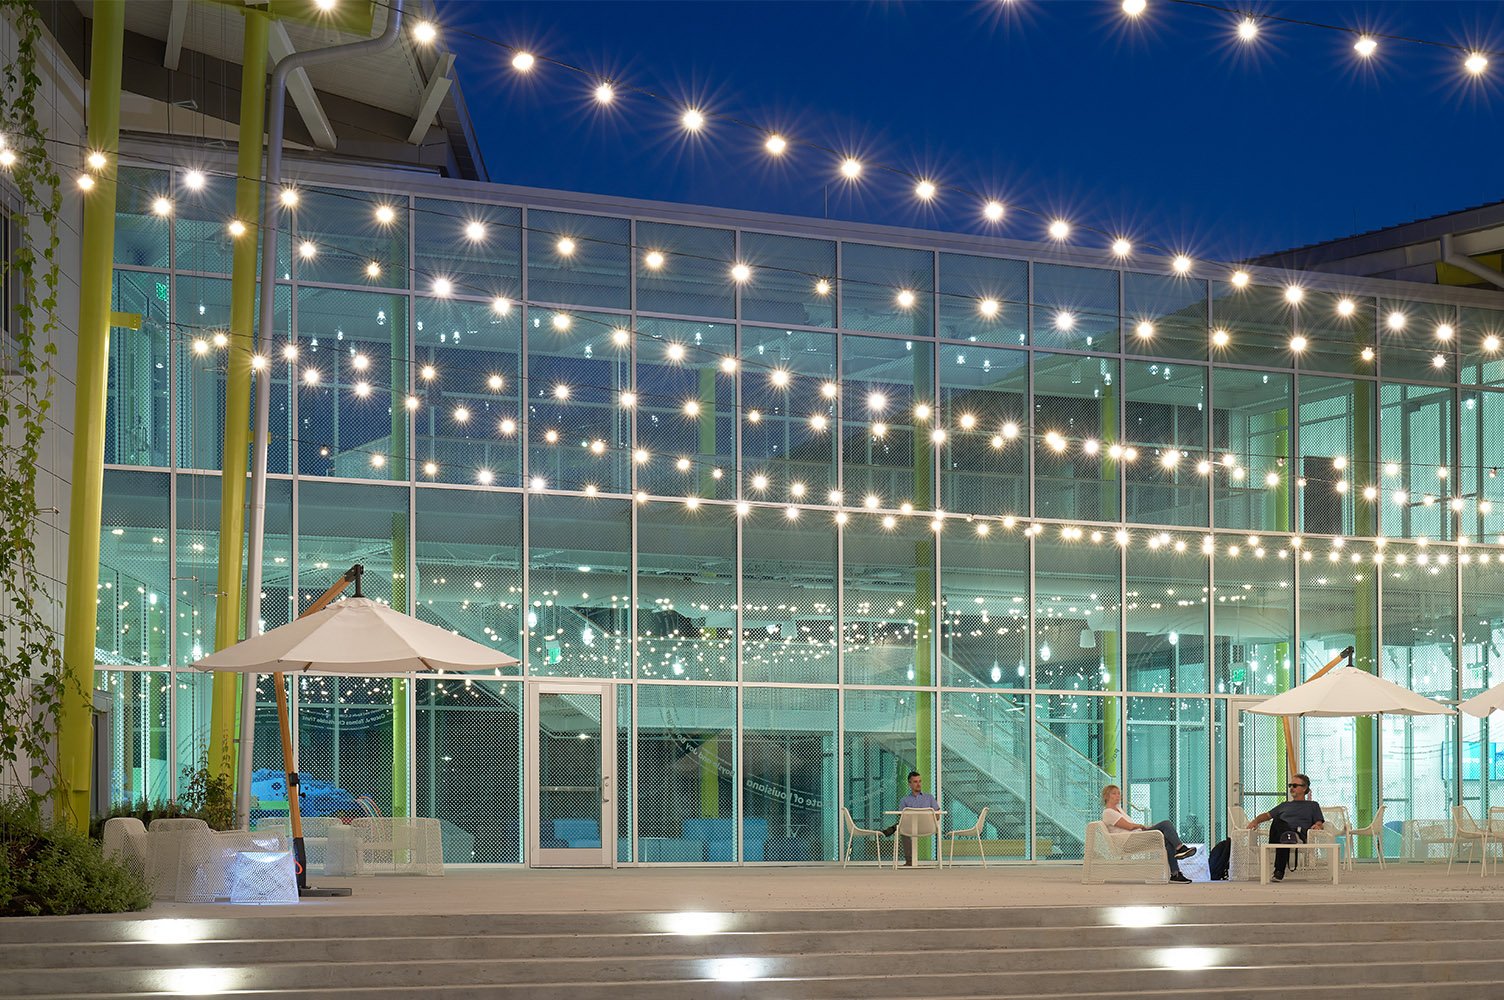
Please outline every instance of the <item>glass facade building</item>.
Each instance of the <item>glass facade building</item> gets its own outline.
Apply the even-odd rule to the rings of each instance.
[[[1359,666],[1439,700],[1462,698],[1504,679],[1504,354],[1504,317],[1486,293],[1196,263],[1185,275],[1160,258],[1122,260],[1062,247],[628,202],[308,164],[280,246],[263,612],[267,629],[284,623],[358,561],[370,595],[519,658],[503,676],[371,679],[300,676],[291,684],[301,769],[391,813],[440,817],[449,861],[520,863],[562,843],[604,785],[615,786],[595,840],[614,834],[617,863],[803,862],[838,858],[842,807],[867,826],[897,805],[909,769],[919,769],[959,828],[986,806],[989,857],[1076,860],[1102,784],[1120,782],[1131,804],[1201,843],[1224,836],[1229,804],[1267,809],[1284,786],[1283,732],[1243,709],[1306,678],[1349,645]],[[213,646],[229,289],[232,180],[217,175],[168,220],[152,214],[153,197],[182,187],[166,170],[122,169],[113,308],[144,319],[112,339],[98,633],[99,685],[109,692],[114,798],[166,797],[203,758],[212,680],[186,666]],[[1321,800],[1395,820],[1444,818],[1451,803],[1504,804],[1504,752],[1478,719],[1307,720],[1299,753]],[[263,678],[255,765],[280,767],[269,678]]]

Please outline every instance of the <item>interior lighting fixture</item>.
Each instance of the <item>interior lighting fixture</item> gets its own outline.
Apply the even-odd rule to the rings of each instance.
[[[1501,342],[1499,336],[1490,334],[1483,339],[1483,346],[1485,350],[1492,353],[1500,350]]]

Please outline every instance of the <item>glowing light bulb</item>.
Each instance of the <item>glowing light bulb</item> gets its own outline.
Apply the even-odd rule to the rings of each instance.
[[[988,200],[983,207],[983,213],[985,220],[992,222],[996,222],[1001,221],[1005,213],[1005,208],[1001,202],[994,200]]]
[[[923,421],[927,420],[931,414],[931,409],[929,405],[921,403],[914,406],[914,416],[916,420]]]
[[[1464,62],[1464,67],[1469,74],[1476,76],[1481,75],[1488,67],[1489,61],[1485,56],[1480,53],[1475,52],[1468,55]]]
[[[499,431],[506,436],[510,436],[514,434],[517,428],[516,421],[511,418],[503,418],[499,424]]]
[[[655,271],[660,269],[664,266],[665,260],[664,254],[655,250],[647,253],[644,257],[644,263],[647,268]]]
[[[770,374],[770,380],[775,387],[783,388],[789,386],[791,379],[791,375],[787,370],[781,369],[774,369]]]
[[[251,359],[251,366],[254,371],[261,371],[265,370],[268,364],[268,359],[262,355],[254,355]]]
[[[1290,285],[1285,288],[1284,297],[1289,304],[1298,304],[1303,301],[1304,295],[1304,289],[1298,285]]]
[[[237,238],[241,237],[246,233],[247,229],[246,225],[240,219],[233,219],[228,226],[228,230],[231,236]]]
[[[424,365],[420,370],[420,377],[425,381],[433,381],[437,376],[437,372],[433,365]]]
[[[847,157],[842,162],[839,169],[842,176],[850,180],[853,180],[859,177],[862,171],[862,164],[855,158]]]
[[[1071,230],[1071,226],[1066,220],[1060,219],[1055,219],[1049,224],[1048,233],[1050,237],[1056,240],[1064,240],[1069,237]]]
[[[313,368],[309,368],[304,371],[303,376],[303,380],[309,385],[314,385],[318,383],[320,378],[318,370]]]
[[[531,71],[534,67],[536,63],[536,59],[531,53],[524,51],[519,51],[513,57],[511,61],[512,67],[519,72],[526,73]]]
[[[824,279],[821,279],[816,282],[815,289],[816,293],[821,296],[825,296],[829,294],[831,290],[830,282]]]
[[[1147,0],[1123,0],[1122,5],[1123,12],[1130,17],[1136,18],[1142,15],[1146,11],[1147,5]]]
[[[102,152],[98,151],[93,151],[88,154],[86,162],[89,168],[95,170],[100,170],[104,169],[108,162],[106,155]]]
[[[762,474],[757,474],[753,476],[752,483],[753,488],[760,491],[768,489],[768,480],[766,476]]]
[[[433,44],[437,37],[437,27],[429,20],[420,20],[414,25],[413,32],[414,40],[423,45]]]
[[[152,209],[155,214],[161,217],[169,216],[172,212],[172,203],[167,197],[157,197],[153,202]]]
[[[1230,279],[1235,288],[1245,288],[1250,282],[1250,277],[1245,271],[1239,270],[1233,273]]]
[[[367,277],[372,279],[379,278],[381,274],[381,268],[378,262],[374,261],[370,261],[366,266],[365,271]]]
[[[666,349],[666,353],[669,359],[678,362],[683,361],[686,355],[686,349],[684,345],[679,343],[670,343]]]
[[[683,411],[688,417],[695,417],[699,415],[700,411],[700,404],[694,400],[689,400],[684,404]]]
[[[1213,329],[1211,339],[1213,344],[1220,348],[1225,348],[1230,342],[1230,335],[1226,329],[1221,328]]]
[[[1289,343],[1290,349],[1294,352],[1299,353],[1305,350],[1308,346],[1308,342],[1307,338],[1301,335],[1297,335],[1292,337]]]
[[[820,392],[823,397],[827,399],[834,399],[837,395],[839,391],[838,385],[833,382],[827,382],[822,384]]]
[[[1439,353],[1432,356],[1432,367],[1439,369],[1445,367],[1447,360],[1445,356]]]
[[[1068,311],[1060,311],[1055,314],[1053,322],[1056,329],[1062,332],[1067,332],[1074,328],[1076,320],[1073,314]]]
[[[1141,321],[1135,328],[1135,332],[1137,336],[1144,339],[1148,339],[1153,337],[1156,331],[1153,323],[1148,321]]]
[[[1375,350],[1371,347],[1364,347],[1360,352],[1360,358],[1366,362],[1370,362],[1374,360],[1375,356]]]
[[[629,390],[621,393],[619,397],[620,404],[625,408],[631,408],[635,406],[637,402],[637,394]]]
[[[1016,423],[1008,422],[1003,425],[1002,432],[1004,438],[1011,440],[1017,438],[1020,432],[1020,428]]]
[[[369,368],[370,362],[368,357],[362,354],[354,354],[351,359],[352,367],[356,370],[361,371],[365,371]]]
[[[405,401],[406,410],[413,411],[417,410],[420,404],[419,399],[414,396],[408,396]]]
[[[746,263],[737,263],[731,268],[730,275],[735,282],[740,283],[745,283],[751,279],[752,275],[752,270]]]
[[[85,192],[91,191],[95,187],[96,183],[92,175],[86,174],[81,174],[77,179],[77,185],[79,189]]]
[[[1378,47],[1378,42],[1369,35],[1362,35],[1356,41],[1353,47],[1356,53],[1361,57],[1366,59],[1374,55]]]
[[[958,422],[963,429],[971,430],[975,428],[978,419],[973,414],[967,413],[961,415]]]
[[[206,177],[204,173],[198,170],[189,170],[184,174],[183,181],[185,186],[193,191],[200,191],[206,186]]]
[[[504,386],[504,380],[502,376],[498,374],[493,374],[488,377],[487,383],[490,390],[495,391],[500,391]]]
[[[465,227],[465,236],[472,242],[481,242],[486,238],[487,232],[486,226],[481,222],[477,220],[472,220],[467,223]]]
[[[1001,307],[999,301],[989,298],[981,300],[978,304],[978,311],[982,316],[990,319],[995,317],[999,314]]]
[[[505,316],[511,311],[512,305],[511,301],[505,297],[498,296],[492,300],[492,311],[498,315]]]
[[[551,444],[557,444],[559,440],[559,434],[557,430],[551,428],[546,431],[544,435],[545,442]]]
[[[569,257],[573,255],[577,248],[576,242],[571,238],[566,236],[559,239],[556,245],[556,249],[560,256]]]
[[[696,132],[702,129],[705,124],[705,117],[703,113],[697,109],[691,108],[685,110],[681,116],[681,123],[685,129],[691,132]]]
[[[1492,353],[1500,350],[1501,344],[1500,338],[1496,335],[1490,334],[1483,339],[1483,346],[1485,350]]]
[[[1239,38],[1246,42],[1254,40],[1258,36],[1259,28],[1257,23],[1252,17],[1246,17],[1237,25],[1237,33]]]
[[[476,478],[478,483],[482,485],[490,485],[494,477],[492,472],[487,469],[482,469],[477,471]]]
[[[898,292],[896,298],[897,304],[902,308],[911,308],[915,303],[915,296],[912,291],[905,289]]]
[[[1440,323],[1436,328],[1436,336],[1442,340],[1449,340],[1455,335],[1455,328],[1449,323]]]
[[[450,295],[453,289],[452,282],[446,278],[440,277],[433,280],[432,287],[432,291],[435,296],[442,297],[446,297]]]
[[[438,466],[436,462],[430,461],[424,462],[423,470],[426,475],[433,476],[437,474],[438,470]]]
[[[551,319],[551,325],[555,331],[562,332],[569,330],[572,322],[570,317],[564,313],[555,313]]]
[[[10,169],[17,161],[17,156],[15,152],[8,148],[0,149],[0,168]]]
[[[368,398],[371,392],[371,386],[366,382],[361,382],[355,383],[354,391],[357,396],[361,398]]]
[[[1265,482],[1267,486],[1274,487],[1278,486],[1280,482],[1280,478],[1277,472],[1270,471],[1265,477]]]
[[[556,385],[553,390],[553,394],[555,398],[562,401],[567,400],[570,394],[570,390],[567,385],[562,383]]]
[[[788,144],[786,139],[777,133],[769,135],[765,141],[764,147],[770,155],[778,156],[782,155],[787,149]]]
[[[312,241],[303,241],[299,247],[299,256],[305,260],[312,260],[317,254],[317,247]]]
[[[631,335],[629,330],[621,327],[613,328],[612,335],[612,339],[614,344],[619,347],[624,347],[629,344]]]
[[[593,96],[596,102],[601,105],[609,105],[614,101],[615,95],[614,89],[608,82],[602,82],[596,86],[593,92]]]
[[[926,180],[922,180],[915,185],[915,194],[921,201],[930,201],[937,195],[937,187],[933,182]]]
[[[1407,318],[1404,313],[1395,311],[1389,313],[1386,319],[1386,324],[1390,330],[1397,331],[1402,330],[1406,327]]]
[[[290,361],[295,360],[298,356],[298,348],[292,344],[288,344],[284,346],[282,353],[283,358]]]
[[[1173,258],[1171,265],[1176,274],[1185,275],[1191,271],[1193,264],[1191,258],[1185,255],[1178,255]]]
[[[1116,256],[1121,258],[1130,256],[1133,250],[1133,246],[1131,242],[1125,238],[1116,238],[1111,245],[1111,252]]]
[[[201,338],[193,340],[192,347],[195,354],[203,355],[207,353],[209,349],[209,345],[207,341]]]
[[[383,467],[385,463],[384,455],[379,454],[372,454],[370,458],[370,463],[372,467],[379,468]]]
[[[375,218],[378,223],[384,225],[390,225],[396,220],[396,214],[395,210],[392,206],[383,204],[376,207],[375,212]]]
[[[1045,436],[1045,444],[1052,450],[1058,454],[1065,451],[1067,447],[1067,442],[1062,435],[1054,431],[1050,431]]]

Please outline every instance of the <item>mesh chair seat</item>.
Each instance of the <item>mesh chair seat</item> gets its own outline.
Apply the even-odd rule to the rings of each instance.
[[[210,832],[204,820],[193,818],[154,819],[147,831],[147,875],[154,899],[173,900],[177,898],[181,854],[187,842],[202,832]]]
[[[1108,882],[1168,883],[1170,875],[1163,834],[1158,829],[1112,834],[1104,822],[1087,823],[1084,840],[1083,884],[1100,884]]]
[[[103,830],[103,853],[105,857],[118,859],[143,876],[147,875],[148,850],[147,845],[147,830],[143,823],[135,817],[114,817],[105,822]]]
[[[284,839],[277,833],[237,831],[213,831],[206,828],[186,834],[181,844],[175,900],[181,902],[213,902],[230,897],[230,873],[240,853],[284,852]]]
[[[357,839],[356,854],[359,874],[387,873],[443,876],[442,833],[438,819],[417,817],[360,817],[350,823]]]

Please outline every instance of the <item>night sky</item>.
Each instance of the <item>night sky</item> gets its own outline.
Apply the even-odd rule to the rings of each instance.
[[[1352,52],[1353,35],[1265,22],[1253,46],[1236,39],[1234,15],[1152,0],[1142,20],[1129,23],[1117,2],[841,3],[513,3],[440,0],[439,11],[492,181],[751,210],[1038,239],[1044,223],[1016,214],[1001,229],[984,228],[975,199],[949,191],[926,207],[912,195],[912,181],[872,176],[879,161],[1036,209],[1206,258],[1238,259],[1504,198],[1499,109],[1504,103],[1504,52],[1480,80],[1463,73],[1461,52],[1387,40],[1366,64]],[[1259,3],[1258,12],[1504,50],[1504,3]],[[688,139],[671,109],[638,95],[622,95],[608,111],[595,107],[588,79],[542,62],[525,78],[510,67],[511,52],[482,39],[501,40],[719,114],[773,125],[787,134],[859,155],[870,167],[857,186],[841,182],[833,155],[799,148],[774,163],[753,133],[721,122]]]

